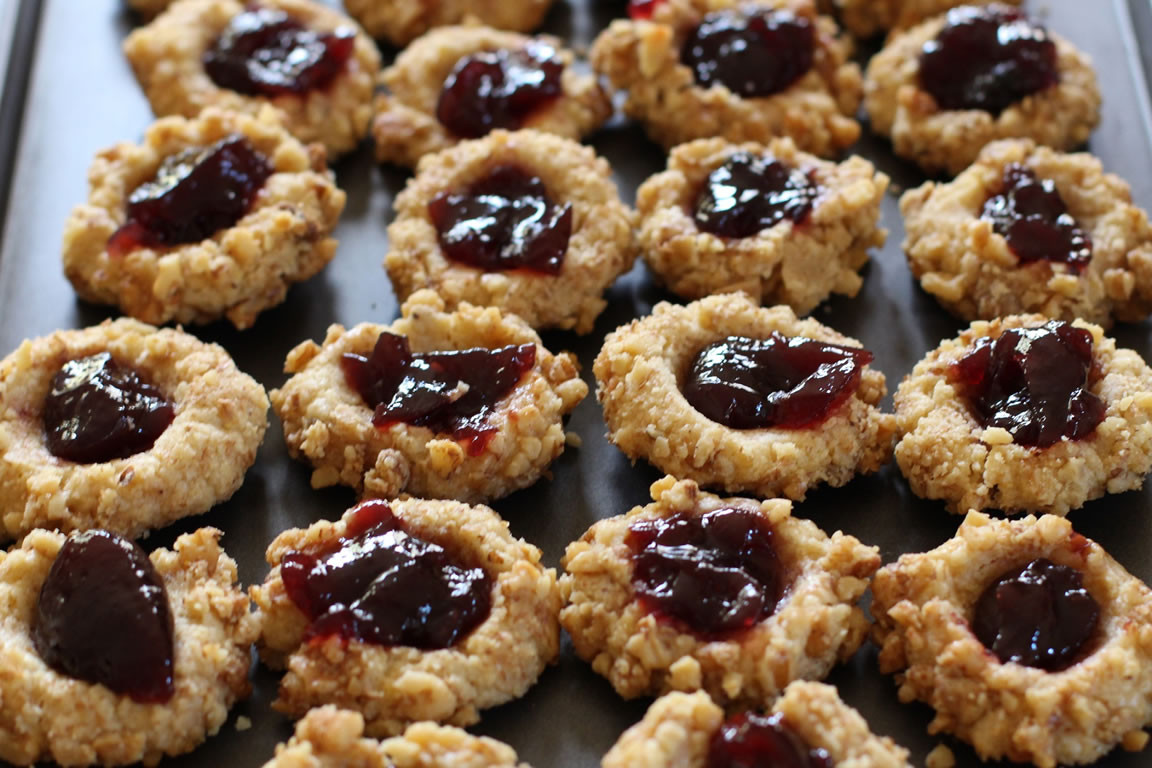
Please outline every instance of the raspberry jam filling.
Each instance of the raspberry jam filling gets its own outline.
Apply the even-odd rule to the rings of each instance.
[[[780,428],[793,429],[817,427],[855,392],[860,382],[863,367],[874,359],[868,350],[825,343],[801,337],[790,338],[773,331],[767,340],[733,336],[707,346],[694,358],[682,389],[687,401],[706,418],[734,429]]]
[[[489,421],[499,401],[509,394],[536,363],[536,345],[528,344],[492,349],[478,348],[456,351],[411,353],[408,338],[385,331],[381,333],[369,358],[349,353],[342,356],[341,365],[346,381],[374,411],[373,424],[379,428],[405,423],[428,428],[466,443],[468,454],[475,456],[481,453],[497,430]]]
[[[833,762],[825,750],[812,748],[790,727],[781,714],[768,716],[748,712],[735,715],[726,720],[710,740],[706,768],[833,768]]]
[[[165,586],[147,555],[136,544],[104,530],[92,530],[70,535],[61,548],[41,588],[32,627],[32,640],[37,652],[50,667],[70,677],[105,686],[140,703],[164,703],[173,696],[173,621]]]
[[[1092,244],[1089,236],[1069,213],[1063,200],[1053,181],[1038,179],[1034,171],[1020,164],[1010,164],[1005,169],[1003,177],[1003,191],[985,201],[980,217],[992,222],[994,231],[1004,237],[1012,251],[1022,263],[1044,260],[1065,263],[1073,273],[1082,272],[1092,257]]]
[[[1008,6],[994,4],[963,7],[949,11],[946,24],[936,38],[925,43],[920,56],[919,77],[921,87],[933,96],[939,107],[946,110],[980,110],[997,114],[1025,97],[1055,85],[1059,80],[1056,47],[1044,28],[1033,23],[1023,12]]]
[[[109,239],[107,249],[110,255],[118,258],[138,247],[162,247],[202,241],[223,229],[231,227],[246,214],[272,171],[267,159],[242,136],[232,135],[208,147],[192,148],[165,158],[153,179],[137,187],[129,197],[126,222]]]
[[[359,504],[345,535],[331,548],[320,552],[288,552],[281,562],[281,574],[287,595],[311,622],[305,639],[319,641],[332,637],[379,645],[437,649],[452,647],[485,620],[490,613],[492,580],[482,569],[461,567],[442,547],[407,533],[386,502],[375,500]]]
[[[330,33],[320,32],[307,27],[281,10],[250,6],[247,10],[233,17],[221,35],[203,55],[203,64],[208,75],[216,85],[242,94],[274,97],[284,94],[302,94],[327,87],[345,68],[354,50],[355,32],[351,27],[340,27]]]
[[[1099,619],[1099,605],[1083,585],[1083,574],[1076,569],[1041,558],[1001,576],[986,589],[976,603],[972,628],[978,639],[1004,663],[1013,662],[1050,671],[1066,669],[1081,658],[1095,632]]]
[[[136,371],[118,364],[108,352],[66,362],[55,375],[50,392],[45,398],[42,417],[49,451],[58,458],[79,463],[100,463],[131,456],[149,449],[174,420],[175,408],[157,388],[143,380]]]
[[[562,95],[561,75],[565,64],[552,46],[533,40],[520,49],[478,52],[461,58],[444,83],[437,106],[437,119],[451,132],[462,138],[479,138],[498,128],[513,130],[520,128],[532,114]]]
[[[694,219],[699,229],[722,237],[737,238],[749,237],[785,219],[802,225],[808,218],[816,200],[824,190],[814,182],[811,174],[791,167],[773,158],[738,151],[710,174],[697,196],[694,208]]]
[[[516,165],[498,165],[462,193],[445,192],[432,199],[428,210],[444,255],[451,260],[489,271],[522,269],[549,275],[560,274],[572,230],[572,207],[568,202],[559,207],[552,201],[542,180]]]
[[[629,0],[627,11],[630,18],[637,21],[650,19],[656,9],[655,8],[667,0]]]
[[[1090,332],[1061,321],[1052,321],[1040,327],[1007,330],[997,339],[981,338],[969,353],[949,366],[949,375],[967,401],[971,412],[983,427],[1001,427],[1011,434],[1015,443],[1038,448],[1048,447],[1064,438],[1076,440],[1090,436],[1104,417],[1106,408],[1100,398],[1088,391],[1088,380],[1093,367],[1093,338]]]
[[[734,508],[723,508],[700,515],[677,514],[667,518],[637,521],[631,524],[625,540],[632,552],[633,586],[641,603],[662,618],[678,620],[700,635],[712,635],[747,629],[773,614],[787,586],[783,567],[775,550],[773,533],[767,521],[754,511]]]
[[[709,13],[689,36],[681,50],[681,63],[692,70],[696,84],[703,88],[722,85],[739,97],[749,98],[770,96],[785,90],[807,73],[813,65],[816,41],[814,27],[808,19],[780,10],[759,9],[755,10],[726,10]]]

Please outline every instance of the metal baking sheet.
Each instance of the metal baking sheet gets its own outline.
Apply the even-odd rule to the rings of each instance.
[[[95,151],[121,140],[138,140],[152,115],[119,49],[136,20],[115,0],[0,0],[0,15],[15,34],[0,36],[0,57],[8,62],[0,113],[0,317],[0,354],[7,354],[24,338],[97,323],[113,312],[78,302],[61,272],[59,253],[62,226],[72,206],[85,199],[87,168]],[[285,304],[262,315],[253,329],[241,333],[221,324],[189,330],[228,349],[241,367],[270,388],[283,383],[282,365],[286,352],[304,338],[320,339],[329,323],[390,322],[398,310],[382,265],[392,201],[408,173],[374,164],[368,146],[336,165],[339,183],[349,194],[336,258],[322,274],[292,290]],[[1141,40],[1152,40],[1152,17],[1147,0],[1049,0],[1032,5],[1057,30],[1094,57],[1104,96],[1103,121],[1090,142],[1107,169],[1127,175],[1139,204],[1152,207],[1152,125]],[[642,716],[648,701],[624,702],[565,645],[559,661],[523,699],[487,712],[474,731],[510,742],[525,761],[540,768],[593,768],[622,731]],[[551,478],[494,504],[516,533],[542,548],[548,565],[557,565],[566,545],[595,521],[647,501],[647,487],[660,474],[645,464],[633,467],[605,439],[600,407],[591,397],[579,406],[569,424],[584,440],[581,448],[568,450],[554,466]],[[961,326],[915,286],[899,249],[903,234],[894,194],[885,201],[884,225],[891,231],[887,246],[873,256],[859,297],[834,299],[816,310],[814,317],[865,342],[893,388],[922,355]],[[238,494],[209,513],[154,534],[144,546],[168,545],[178,534],[202,525],[218,525],[247,585],[265,577],[264,547],[280,530],[338,516],[354,499],[347,489],[311,490],[308,467],[289,460],[275,416],[259,457]],[[938,503],[916,499],[892,464],[876,475],[857,479],[844,488],[815,491],[796,511],[830,532],[839,528],[881,548],[884,560],[937,546],[960,524]],[[875,648],[866,645],[849,664],[837,668],[830,677],[845,699],[865,714],[873,729],[909,747],[916,764],[941,740],[953,747],[961,767],[978,764],[973,750],[950,739],[925,734],[932,713],[924,704],[899,704],[893,682],[877,673]],[[291,733],[291,722],[269,709],[278,677],[254,664],[254,696],[237,707],[219,735],[189,755],[164,762],[173,766],[260,766]],[[1094,501],[1071,516],[1078,530],[1102,543],[1127,569],[1152,582],[1152,495],[1147,489]],[[609,291],[610,306],[589,336],[546,333],[548,347],[577,351],[590,384],[592,360],[605,334],[666,298],[639,265]],[[664,155],[640,130],[618,119],[590,141],[613,165],[625,200],[632,201],[637,184],[663,166]],[[624,0],[558,0],[545,29],[583,47],[623,9]],[[924,179],[915,168],[893,157],[885,141],[866,137],[855,149],[892,176],[895,190],[917,185]],[[1152,359],[1152,337],[1146,324],[1119,326],[1114,333],[1121,343]],[[1152,757],[1115,752],[1099,763],[1110,768],[1148,766]],[[253,728],[240,732],[234,727],[238,715],[251,719]]]

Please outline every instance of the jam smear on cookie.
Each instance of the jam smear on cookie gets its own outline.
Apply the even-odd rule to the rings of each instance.
[[[428,210],[444,254],[448,259],[489,271],[522,269],[548,275],[558,275],[562,269],[572,229],[572,206],[567,203],[559,207],[552,201],[542,179],[515,165],[498,165],[462,192],[443,192],[430,202]]]
[[[477,348],[455,351],[412,353],[407,338],[386,331],[381,333],[369,358],[349,353],[342,356],[341,365],[346,381],[374,411],[373,424],[381,429],[400,422],[425,427],[466,443],[468,454],[480,455],[498,428],[488,423],[498,401],[508,395],[535,364],[537,347],[533,344],[512,345],[496,349]]]
[[[787,11],[766,9],[740,10],[731,9],[709,13],[689,35],[681,50],[681,63],[692,70],[696,84],[703,88],[722,85],[740,98],[767,97],[785,90],[807,73],[813,67],[816,40],[814,27],[811,21]]]
[[[156,387],[143,380],[137,372],[118,363],[106,352],[66,362],[55,375],[50,392],[45,398],[42,417],[49,451],[58,458],[79,463],[100,463],[128,457],[150,449],[175,418],[175,407]]]
[[[823,191],[808,173],[791,167],[774,158],[738,151],[711,173],[698,194],[694,208],[694,221],[699,229],[722,237],[741,238],[752,236],[785,219],[801,225],[807,220],[816,201]]]
[[[449,131],[462,138],[479,138],[498,128],[513,130],[520,128],[532,114],[563,94],[561,79],[564,65],[555,48],[543,42],[531,41],[521,48],[476,52],[460,59],[444,83],[437,106],[437,118]]]
[[[650,610],[682,622],[699,634],[712,635],[750,628],[774,612],[787,586],[784,568],[775,550],[773,533],[767,521],[755,511],[735,508],[721,508],[701,515],[677,514],[670,517],[636,521],[630,525],[625,541],[632,550],[633,584],[639,600]]]
[[[707,346],[697,354],[690,367],[682,389],[689,404],[709,419],[734,429],[778,428],[793,429],[816,427],[855,392],[860,382],[863,367],[874,359],[869,350],[832,344],[800,337],[790,338],[774,331],[766,340],[731,336]]]
[[[164,583],[146,554],[135,543],[103,530],[90,530],[70,535],[59,551],[40,592],[32,628],[32,640],[38,654],[52,668],[72,678],[103,685],[140,703],[164,703],[173,696],[173,620]]]
[[[1101,399],[1088,390],[1088,380],[1093,367],[1093,339],[1090,332],[1061,321],[1052,321],[1040,327],[1006,330],[995,340],[986,337],[978,340],[971,351],[948,367],[949,376],[967,399],[971,411],[982,426],[1003,428],[1011,434],[1015,443],[1038,448],[1048,447],[1064,438],[1075,440],[1089,437],[1104,417],[1106,408]]]
[[[189,149],[165,158],[153,179],[137,187],[129,197],[126,222],[108,239],[107,250],[111,256],[120,257],[138,247],[164,247],[201,241],[221,230],[231,227],[246,214],[272,171],[269,161],[243,136],[231,135],[207,147]]]
[[[630,18],[637,21],[650,19],[656,9],[655,8],[667,0],[629,0],[627,11]]]
[[[923,46],[919,63],[920,86],[933,96],[939,107],[946,110],[980,110],[996,114],[1024,98],[1057,84],[1059,80],[1056,47],[1044,28],[1033,23],[1023,11],[1007,6],[995,4],[963,7],[948,12],[946,24],[937,36]]]
[[[1092,256],[1092,244],[1089,236],[1069,213],[1066,205],[1052,180],[1038,178],[1034,171],[1025,166],[1013,163],[1006,167],[1003,176],[1003,192],[989,198],[984,205],[980,218],[992,222],[994,231],[1005,238],[1010,248],[1022,263],[1044,260],[1064,263],[1072,273],[1079,273],[1086,267]]]
[[[709,745],[706,768],[760,768],[765,765],[774,768],[833,768],[833,761],[824,749],[812,748],[790,727],[780,713],[769,716],[751,712],[737,714],[727,719],[713,736]]]
[[[221,35],[203,55],[204,70],[216,85],[247,95],[278,96],[284,94],[302,94],[328,86],[345,68],[354,51],[355,31],[349,27],[339,27],[330,33],[313,30],[281,10],[250,6],[247,10],[233,17]]]
[[[461,566],[440,546],[407,533],[386,502],[375,500],[362,503],[356,510],[345,536],[329,549],[317,553],[289,552],[281,562],[281,575],[289,598],[311,621],[306,638],[321,641],[332,636],[386,646],[400,645],[424,649],[446,649],[465,637],[490,614],[492,579],[481,569]]]
[[[1083,657],[1083,652],[1095,633],[1099,618],[1099,605],[1084,586],[1082,572],[1041,557],[1001,576],[984,591],[975,605],[972,628],[978,639],[1004,663],[1014,662],[1050,671],[1064,670]]]

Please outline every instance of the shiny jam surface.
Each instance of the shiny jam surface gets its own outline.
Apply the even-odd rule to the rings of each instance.
[[[983,427],[999,427],[1007,430],[1018,444],[1040,448],[1048,447],[1064,438],[1075,440],[1089,437],[1104,417],[1106,408],[1103,402],[1088,390],[1093,364],[1093,340],[1090,332],[1061,321],[1052,321],[1040,327],[1006,330],[995,342],[986,337],[979,340],[969,353],[949,366],[949,375],[967,401],[972,413]]]
[[[542,180],[516,165],[499,165],[462,193],[446,192],[435,197],[429,205],[429,214],[437,232],[441,248],[448,259],[489,271],[521,269],[551,275],[560,274],[572,229],[572,209],[569,203],[559,206],[552,201]]]
[[[1092,246],[1090,237],[1070,214],[1052,179],[1039,180],[1033,170],[1018,164],[1010,164],[1004,171],[1002,192],[989,198],[984,205],[981,217],[993,223],[993,230],[1005,238],[1010,248],[1022,263],[1044,260],[1064,263],[1076,274],[1086,267],[1092,256]]]
[[[703,636],[745,629],[772,615],[786,588],[784,569],[775,550],[773,533],[767,521],[753,510],[722,508],[699,515],[678,514],[671,517],[636,521],[630,525],[626,541],[632,552],[634,590],[644,606],[662,617],[676,619]]]
[[[138,247],[162,247],[202,241],[221,230],[232,226],[246,214],[272,171],[267,159],[242,136],[232,135],[208,147],[191,149],[165,158],[154,178],[138,187],[130,195],[127,207],[127,221],[108,239],[107,250],[111,256],[120,257]]]
[[[976,603],[972,628],[978,639],[1004,663],[1013,662],[1050,671],[1065,669],[1081,658],[1082,654],[1095,632],[1099,619],[1099,605],[1083,585],[1083,574],[1076,569],[1041,558],[1003,575],[987,588]]]
[[[367,501],[358,506],[346,534],[334,547],[318,553],[290,552],[282,558],[281,573],[288,597],[312,621],[305,636],[311,641],[335,637],[386,646],[400,645],[425,649],[448,648],[468,635],[490,613],[492,580],[481,568],[466,568],[455,562],[442,547],[409,534],[384,501]]]
[[[330,33],[315,31],[280,10],[249,5],[248,9],[234,17],[214,44],[204,53],[203,64],[208,75],[217,86],[248,95],[277,96],[283,94],[301,94],[326,87],[344,70],[354,50],[355,32],[351,27],[340,27]]]
[[[812,23],[807,19],[782,10],[723,10],[707,14],[696,29],[688,37],[681,50],[681,62],[692,70],[697,85],[703,88],[721,84],[738,96],[748,98],[771,96],[788,88],[812,68],[815,51],[815,32]]]
[[[79,463],[99,463],[128,457],[149,449],[174,420],[175,408],[158,389],[143,380],[136,371],[119,365],[108,352],[66,362],[55,375],[51,390],[45,399],[42,417],[49,451],[58,458]]]
[[[555,49],[545,43],[533,41],[521,48],[479,52],[461,58],[445,81],[437,104],[437,118],[449,131],[462,138],[478,138],[497,128],[513,130],[520,128],[533,113],[562,95],[561,75],[565,66]]]
[[[380,335],[369,358],[349,353],[343,356],[341,363],[346,381],[374,411],[373,424],[381,429],[396,423],[405,423],[428,428],[466,443],[470,455],[479,455],[497,430],[488,421],[499,401],[511,392],[536,362],[536,346],[529,344],[492,349],[478,348],[456,351],[411,353],[407,337],[384,331]]]
[[[807,219],[816,200],[823,191],[806,172],[788,166],[773,158],[738,151],[710,174],[697,196],[694,208],[694,219],[699,229],[722,237],[739,238],[749,237],[786,219],[802,225]]]
[[[666,0],[629,0],[628,7],[628,14],[630,18],[637,21],[650,19],[657,7]]]
[[[134,543],[103,530],[92,530],[70,535],[61,548],[40,590],[31,636],[38,654],[49,666],[70,677],[101,685],[141,703],[163,703],[173,696],[173,622],[165,586],[147,555]]]
[[[925,44],[920,55],[919,76],[921,87],[933,96],[940,108],[947,110],[977,109],[997,114],[1025,97],[1055,85],[1059,80],[1056,47],[1044,28],[1032,23],[1024,13],[1012,7],[995,5],[967,6],[949,11],[946,24],[937,37]]]
[[[709,747],[706,768],[833,768],[833,762],[825,750],[811,748],[784,720],[781,714],[768,716],[746,711],[729,718],[712,737]]]
[[[707,346],[696,355],[682,388],[687,401],[707,418],[734,429],[778,428],[793,429],[817,426],[854,393],[860,382],[863,367],[873,360],[872,353],[863,349],[830,344],[801,337],[790,338],[773,331],[767,339],[758,339],[733,336]]]

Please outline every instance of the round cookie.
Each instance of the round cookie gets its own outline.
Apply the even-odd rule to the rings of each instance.
[[[539,27],[553,0],[344,0],[344,5],[349,14],[356,18],[373,37],[385,39],[396,47],[403,47],[432,28],[468,22],[484,24],[494,28],[527,32]]]
[[[904,29],[960,5],[973,5],[1000,2],[1018,5],[1022,0],[831,0],[842,26],[857,38],[867,38],[891,29]]]
[[[261,444],[266,426],[267,398],[261,385],[239,370],[224,349],[177,330],[159,329],[128,319],[119,319],[81,330],[58,331],[49,336],[25,342],[0,363],[0,537],[21,537],[36,528],[55,528],[62,531],[102,528],[133,539],[187,516],[201,514],[237,491]],[[48,450],[42,418],[45,399],[61,366],[69,361],[104,352],[139,373],[174,405],[175,418],[148,451],[101,463],[80,464],[58,458]]]
[[[753,143],[735,145],[720,139],[700,139],[672,149],[667,170],[646,180],[637,191],[637,213],[640,220],[639,245],[648,268],[674,293],[689,300],[740,289],[764,304],[788,304],[798,315],[807,313],[834,292],[854,297],[863,283],[858,272],[868,260],[868,248],[883,246],[887,232],[878,226],[880,207],[889,178],[861,157],[853,156],[838,165],[798,151],[790,139],[776,139],[767,146]],[[804,174],[820,190],[810,209],[798,222],[785,218],[747,237],[728,237],[701,229],[695,216],[698,198],[705,193],[711,175],[734,157],[773,159]]]
[[[98,153],[89,171],[89,201],[74,208],[65,226],[63,241],[64,273],[84,300],[118,306],[122,311],[146,322],[206,323],[225,317],[240,330],[252,326],[260,312],[282,302],[291,284],[308,279],[320,271],[334,256],[338,242],[332,235],[345,204],[345,193],[336,187],[319,145],[304,146],[281,128],[274,113],[267,111],[256,118],[210,109],[193,119],[166,117],[149,127],[142,145],[123,143]],[[127,222],[129,200],[136,189],[152,181],[164,161],[188,150],[209,146],[240,135],[266,160],[272,169],[245,214],[234,223],[199,241],[173,245],[139,245],[121,254],[109,242]]]

